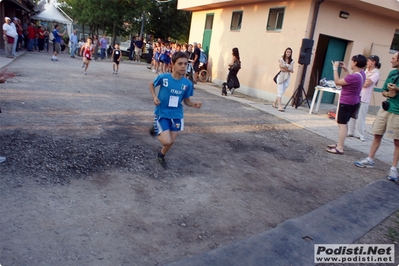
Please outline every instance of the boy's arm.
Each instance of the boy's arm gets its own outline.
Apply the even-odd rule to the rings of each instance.
[[[154,84],[152,80],[150,83],[150,86],[149,86],[151,94],[153,98],[153,101],[155,105],[159,105],[160,103],[160,101],[156,95],[155,90]]]
[[[186,98],[185,97],[184,102],[187,106],[197,108],[201,108],[202,104],[201,102],[194,102],[190,100],[192,99],[188,98]]]

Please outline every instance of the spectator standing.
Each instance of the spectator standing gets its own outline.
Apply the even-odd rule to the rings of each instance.
[[[379,57],[375,55],[370,55],[372,56],[368,57],[366,70],[365,72],[366,76],[366,80],[361,91],[361,103],[357,119],[351,118],[348,124],[348,137],[358,137],[361,141],[365,141],[365,122],[368,111],[369,105],[374,88],[377,84],[380,77],[380,73],[378,69],[380,69],[381,65],[379,61]]]
[[[338,143],[329,145],[326,151],[335,154],[344,154],[344,142],[347,136],[348,130],[347,124],[351,117],[356,118],[360,105],[360,94],[366,78],[366,76],[363,70],[367,63],[367,58],[360,54],[352,57],[351,62],[351,69],[353,73],[348,75],[341,80],[338,75],[338,69],[339,65],[345,72],[350,72],[343,62],[337,61],[333,62],[334,81],[336,85],[342,86],[339,109],[338,108],[337,120],[339,132],[338,133]]]
[[[38,44],[39,52],[45,51],[44,50],[45,41],[44,43],[45,36],[45,31],[43,26],[41,25],[38,32]]]
[[[355,166],[363,168],[374,168],[374,157],[379,147],[384,133],[389,138],[393,138],[395,147],[393,157],[393,161],[388,174],[387,178],[392,181],[398,181],[398,175],[397,166],[399,159],[399,132],[398,128],[399,122],[399,52],[397,52],[392,56],[391,63],[393,69],[389,74],[382,88],[383,90],[382,95],[387,98],[388,104],[384,104],[380,109],[374,122],[373,129],[374,138],[370,148],[368,157],[360,161],[355,162]]]
[[[138,39],[135,43],[135,47],[134,51],[135,51],[136,62],[141,62],[140,59],[142,54],[143,44],[143,39],[142,37],[138,37]]]
[[[18,19],[17,18],[17,23],[16,23],[18,39],[17,43],[16,52],[18,52],[22,49],[23,35],[23,29],[21,23],[22,22]]]
[[[166,43],[166,47],[164,55],[164,65],[163,63],[164,69],[163,73],[171,72],[171,52],[170,43]]]
[[[272,105],[273,107],[278,108],[279,111],[284,112],[285,110],[282,106],[282,97],[284,93],[288,87],[290,83],[290,73],[293,73],[294,61],[292,58],[292,49],[288,47],[288,48],[285,49],[284,54],[278,61],[279,65],[280,72],[277,77],[277,96],[273,104]]]
[[[34,43],[36,34],[35,28],[33,23],[30,23],[27,30],[28,30],[28,44],[27,51],[28,51],[32,52],[34,47]]]
[[[18,34],[17,29],[18,19],[15,17],[14,17],[12,22],[10,24],[13,28],[15,32],[14,41],[12,50],[12,54],[14,57],[17,56],[16,53],[18,41]]]
[[[189,107],[200,108],[203,104],[200,102],[194,102],[189,99],[193,94],[193,87],[191,82],[184,77],[188,63],[186,54],[179,52],[173,55],[172,60],[172,65],[173,69],[172,73],[168,73],[157,76],[150,84],[150,91],[155,105],[154,116],[154,128],[150,131],[151,135],[158,135],[158,139],[162,146],[161,150],[158,154],[158,160],[162,166],[166,166],[165,156],[172,147],[179,131],[184,130],[184,111],[182,101]],[[157,96],[154,89],[159,86],[161,86]]]
[[[33,23],[31,24],[33,24],[34,32],[34,40],[33,44],[34,46],[34,50],[38,50],[38,30],[39,30],[37,26]]]
[[[186,72],[186,76],[193,84],[194,82],[194,68],[193,70],[194,56],[193,47],[190,43],[190,45],[188,45],[186,50],[185,53],[186,54],[188,58],[188,62]]]
[[[134,60],[135,44],[135,37],[133,36],[132,35],[129,49],[130,50],[129,53],[129,61],[133,61]]]
[[[152,72],[154,73],[158,73],[159,69],[159,65],[160,49],[160,43],[155,43],[154,56],[154,68]]]
[[[3,31],[3,38],[5,43],[5,47],[6,57],[9,58],[14,58],[14,56],[12,54],[12,50],[16,33],[14,29],[10,24],[11,24],[11,20],[9,17],[5,17],[4,22],[5,20],[5,22],[2,27]]]
[[[100,56],[101,60],[104,60],[105,58],[105,54],[107,47],[108,42],[106,38],[106,36],[104,33],[101,39],[100,38],[100,43],[101,51]]]
[[[84,39],[82,39],[78,42],[78,46],[77,47],[79,50],[79,52],[81,48],[85,43]],[[80,56],[80,53],[79,54]]]
[[[60,51],[61,47],[61,41],[62,37],[66,34],[66,29],[62,34],[58,32],[59,26],[60,25],[56,24],[54,30],[53,29],[54,43],[54,52],[51,60],[54,61],[58,61],[58,60],[57,56]]]
[[[164,68],[165,54],[166,50],[165,43],[161,43],[159,59],[159,65],[161,74],[162,73],[164,73]]]
[[[28,45],[28,28],[30,24],[26,19],[24,23],[23,22],[23,27],[24,43],[24,49],[26,49],[27,51]]]
[[[96,35],[94,35],[93,40],[93,59],[95,62],[98,58],[98,53],[99,43],[98,36]]]
[[[44,27],[45,32],[44,39],[45,47],[48,54],[49,51],[49,32],[47,27]]]
[[[196,84],[198,79],[199,70],[200,60],[199,62],[201,51],[198,46],[197,42],[195,42],[193,43],[194,49],[194,59],[193,63],[194,73],[194,84]]]
[[[71,58],[75,58],[75,55],[78,42],[78,36],[76,35],[77,31],[75,30],[72,31],[74,32],[70,35],[70,39],[71,47],[70,56]]]
[[[203,52],[205,51],[203,49],[201,43],[198,43],[198,47],[202,53]]]

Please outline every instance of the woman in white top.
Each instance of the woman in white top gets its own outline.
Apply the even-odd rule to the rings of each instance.
[[[280,57],[279,61],[280,74],[277,76],[278,94],[272,106],[276,108],[278,108],[279,111],[284,112],[284,108],[282,106],[281,102],[282,96],[288,87],[290,82],[290,73],[293,73],[293,70],[294,62],[292,58],[292,49],[290,48],[286,48],[285,52],[284,50],[284,54],[281,59]]]
[[[365,73],[366,75],[366,80],[362,88],[361,93],[361,104],[358,115],[358,118],[356,119],[351,118],[348,124],[348,137],[352,137],[354,136],[358,138],[362,141],[365,141],[365,122],[371,98],[374,88],[377,84],[380,77],[380,73],[378,69],[380,69],[381,65],[379,61],[379,57],[375,55],[372,55],[367,58],[367,64]]]

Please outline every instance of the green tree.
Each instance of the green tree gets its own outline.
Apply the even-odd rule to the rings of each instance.
[[[99,28],[112,35],[115,42],[116,36],[126,36],[134,32],[140,32],[141,27],[144,26],[144,32],[149,33],[158,38],[166,39],[170,38],[182,42],[187,42],[191,20],[191,12],[177,10],[177,0],[173,0],[165,3],[159,3],[155,0],[63,0],[58,1],[63,5],[63,9],[75,22],[83,27],[88,26],[91,34],[98,33]]]
[[[147,5],[148,23],[146,32],[153,34],[155,37],[160,38],[166,40],[169,38],[183,42],[187,42],[188,40],[189,33],[191,21],[191,12],[183,11],[177,9],[177,0],[173,0],[169,2],[163,3],[158,3],[154,0],[155,1],[149,1],[150,4]]]
[[[141,16],[146,0],[87,0],[83,1],[79,0],[64,0],[65,6],[65,10],[71,18],[80,25],[89,27],[91,35],[92,34],[100,29],[104,30],[107,34],[112,34],[114,42],[117,36],[125,36],[129,34],[131,30],[131,28],[125,25],[131,25],[141,19]]]

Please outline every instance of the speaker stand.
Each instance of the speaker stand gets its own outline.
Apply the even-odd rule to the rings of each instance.
[[[285,106],[284,109],[286,109],[286,108],[291,101],[293,100],[292,105],[290,106],[295,106],[295,110],[296,109],[306,101],[309,108],[311,107],[307,98],[307,95],[305,91],[303,86],[305,77],[306,71],[308,65],[304,65],[304,68],[302,74],[301,81],[297,88]],[[304,98],[303,100],[302,96],[302,92],[305,97]]]

